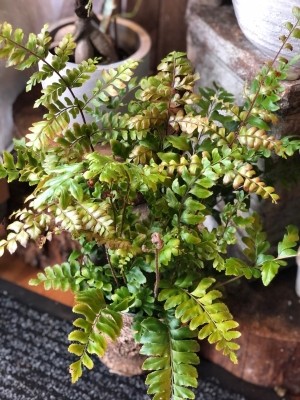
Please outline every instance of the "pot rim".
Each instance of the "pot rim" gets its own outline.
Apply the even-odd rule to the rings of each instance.
[[[138,24],[130,20],[120,17],[116,17],[116,21],[119,25],[132,31],[137,35],[138,39],[138,46],[136,50],[127,58],[114,63],[107,64],[105,65],[97,64],[97,68],[106,68],[115,68],[123,64],[125,61],[130,59],[138,61],[143,59],[150,52],[151,44],[151,40],[150,36],[147,31]],[[70,17],[64,18],[53,23],[48,25],[48,29],[50,34],[61,28],[63,26],[73,24],[76,18],[74,16]],[[101,18],[100,14],[96,15]]]

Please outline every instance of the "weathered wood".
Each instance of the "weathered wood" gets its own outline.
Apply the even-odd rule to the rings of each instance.
[[[241,337],[238,341],[241,347],[238,353],[239,365],[234,365],[211,345],[202,343],[202,354],[211,361],[220,365],[235,375],[241,378],[258,385],[281,389],[294,396],[300,396],[300,300],[296,295],[294,291],[295,268],[291,267],[289,271],[283,271],[271,285],[267,288],[257,283],[245,284],[235,287],[231,287],[226,300],[234,317],[240,324]]]
[[[150,64],[152,71],[155,67],[157,58],[157,44],[159,40],[159,30],[157,29],[159,17],[160,7],[160,0],[153,0],[149,1],[143,1],[141,6],[137,14],[133,19],[133,20],[141,25],[150,35],[152,42],[152,46],[150,54]],[[128,0],[128,6],[127,8],[129,11],[133,9],[136,0]]]
[[[159,39],[158,43],[157,56],[159,60],[170,52],[174,50],[179,51],[186,51],[186,26],[185,15],[187,3],[187,0],[161,0],[161,6],[159,22]]]
[[[151,65],[153,71],[160,59],[173,50],[186,51],[186,30],[185,13],[188,0],[153,0],[149,1],[143,1],[138,13],[133,19],[146,29],[152,38]],[[128,10],[132,9],[136,1],[137,0],[128,0]]]

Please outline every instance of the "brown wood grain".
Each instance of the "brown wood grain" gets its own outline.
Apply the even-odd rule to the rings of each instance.
[[[187,4],[187,0],[162,0],[161,5],[159,23],[159,37],[157,53],[158,60],[165,56],[169,52],[174,50],[179,51],[186,51],[186,32],[185,13]]]
[[[133,19],[148,31],[152,39],[151,62],[151,68],[154,69],[158,62],[172,50],[185,51],[186,49],[186,32],[185,13],[188,0],[153,0],[149,1],[143,0],[142,4],[137,15]],[[128,0],[128,9],[131,10],[135,4],[135,0]]]

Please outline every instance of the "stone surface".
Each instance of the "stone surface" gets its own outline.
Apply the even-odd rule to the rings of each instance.
[[[206,7],[201,5],[198,0],[190,0],[187,9],[186,18],[188,27],[187,38],[187,52],[196,69],[200,74],[202,86],[211,86],[214,81],[221,85],[235,95],[238,100],[242,100],[243,89],[245,82],[250,80],[266,60],[266,56],[253,46],[246,38],[240,29],[237,22],[232,5],[225,5],[215,8]],[[300,80],[295,81],[287,81],[285,84],[286,90],[284,96],[284,110],[289,110],[288,114],[296,109],[299,114],[299,102]],[[278,49],[280,44],[278,41]]]
[[[231,286],[228,290],[227,303],[234,317],[240,324],[241,337],[238,341],[241,347],[238,353],[239,362],[238,366],[233,364],[212,346],[207,344],[202,344],[202,354],[211,361],[220,365],[235,375],[256,384],[275,388],[282,392],[286,392],[288,396],[300,396],[300,300],[294,292],[295,267],[291,267],[288,271],[281,273],[267,289],[258,283],[243,283],[238,286]]]
[[[246,37],[263,53],[273,58],[276,56],[280,43],[278,38],[283,35],[287,35],[288,31],[284,25],[287,20],[293,23],[295,19],[292,13],[293,6],[300,4],[300,3],[294,0],[263,0],[233,0],[232,2],[239,25]],[[294,54],[298,54],[300,50],[300,42],[291,35],[288,42],[294,47]],[[296,79],[300,77],[300,66],[298,62],[289,74],[292,79]],[[288,49],[282,49],[281,54],[288,59],[291,59],[293,55]]]

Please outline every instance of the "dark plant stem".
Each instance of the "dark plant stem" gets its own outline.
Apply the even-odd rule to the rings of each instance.
[[[249,109],[245,118],[241,123],[239,126],[238,132],[240,132],[241,128],[245,126],[246,125],[257,100],[258,97],[260,93],[260,91],[264,81],[263,76],[259,83],[259,86],[251,103],[249,107]],[[286,37],[278,51],[273,59],[268,65],[268,73],[274,65],[280,55],[286,44],[292,35],[292,34],[297,27],[299,23],[299,19],[297,19],[296,23],[295,23],[293,28]]]
[[[244,275],[238,275],[240,276],[236,276],[224,282],[220,283],[218,283],[217,286],[216,284],[214,288],[217,288],[225,286],[242,278],[243,278]]]
[[[120,235],[121,237],[124,227],[125,219],[126,209],[129,203],[128,198],[129,198],[130,188],[130,178],[127,172],[126,173],[128,179],[127,182],[127,186],[126,197],[125,197],[122,211],[121,222],[120,231]]]
[[[118,287],[119,287],[119,283],[113,266],[111,262],[109,253],[107,247],[105,247],[106,256],[108,263],[109,264],[112,275],[117,286]]]
[[[155,277],[154,294],[154,298],[156,299],[158,295],[158,290],[160,282],[159,262],[159,249],[155,249],[155,273],[156,279]]]

